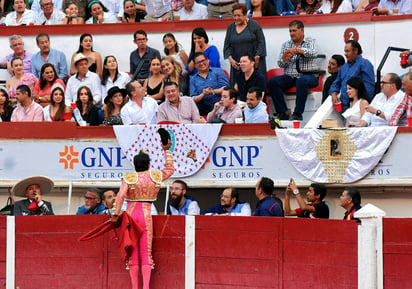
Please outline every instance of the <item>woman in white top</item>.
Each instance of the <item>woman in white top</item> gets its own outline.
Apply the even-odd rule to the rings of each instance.
[[[72,121],[72,106],[66,106],[65,104],[64,91],[65,89],[63,85],[59,83],[56,83],[52,86],[51,90],[50,105],[43,108],[44,117],[45,121]]]
[[[341,115],[346,119],[346,127],[355,126],[359,124],[362,118],[369,103],[368,98],[364,84],[361,78],[357,77],[351,77],[347,82],[347,91],[349,98],[350,107]]]
[[[181,66],[183,71],[184,70],[186,65],[187,65],[188,60],[188,56],[184,50],[180,47],[180,44],[178,44],[173,34],[172,33],[168,33],[163,36],[164,52],[166,56],[170,56],[174,57]]]
[[[353,10],[351,1],[347,0],[326,0],[319,9],[320,12],[321,10],[324,14],[331,13],[339,13],[352,12]]]
[[[101,84],[101,93],[103,100],[107,96],[109,89],[117,85],[120,89],[124,89],[131,80],[130,76],[127,73],[118,71],[118,65],[117,61],[115,57],[111,55],[106,56],[103,62],[103,68]]]
[[[115,15],[108,10],[100,1],[96,0],[92,0],[87,6],[86,15],[86,24],[93,24],[112,23],[116,23],[117,19]]]

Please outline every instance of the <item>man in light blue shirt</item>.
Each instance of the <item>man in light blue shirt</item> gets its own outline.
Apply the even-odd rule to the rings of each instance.
[[[348,40],[345,45],[344,51],[347,61],[342,67],[339,71],[337,77],[331,86],[329,93],[332,97],[333,104],[337,104],[340,98],[342,105],[343,113],[349,106],[349,98],[347,92],[347,88],[346,83],[348,79],[355,76],[360,77],[363,81],[368,95],[371,100],[374,94],[375,86],[374,68],[370,61],[362,57],[362,49],[360,45],[357,41],[353,40]],[[340,92],[340,97],[337,96]]]
[[[266,104],[262,102],[263,96],[262,90],[257,87],[253,87],[248,90],[247,97],[247,105],[244,110],[245,123],[268,123],[268,118],[269,118]]]
[[[40,76],[41,68],[45,63],[49,63],[53,64],[55,68],[60,79],[65,80],[68,74],[68,69],[67,62],[65,54],[61,51],[54,49],[50,48],[50,39],[48,34],[42,33],[36,36],[36,41],[38,48],[39,46],[40,51],[33,55],[31,61],[31,71],[39,80]]]

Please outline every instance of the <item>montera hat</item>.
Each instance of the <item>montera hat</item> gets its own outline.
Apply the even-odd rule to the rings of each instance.
[[[88,61],[88,65],[89,67],[92,63],[93,65],[93,60],[89,57],[87,57],[82,53],[77,53],[74,58],[73,61],[75,66],[79,61],[86,59]]]
[[[49,178],[44,176],[32,176],[24,179],[20,181],[13,186],[11,192],[16,196],[26,197],[26,190],[28,186],[35,184],[39,185],[42,195],[48,193],[52,190],[54,186],[54,182]]]
[[[111,97],[115,95],[116,93],[120,92],[123,98],[124,99],[127,95],[126,89],[121,89],[117,86],[112,86],[108,91],[107,95],[104,99],[104,103],[107,104]]]

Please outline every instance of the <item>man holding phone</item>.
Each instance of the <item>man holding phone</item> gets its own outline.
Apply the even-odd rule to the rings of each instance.
[[[306,218],[329,218],[329,209],[327,205],[323,200],[327,193],[326,188],[323,184],[316,183],[312,183],[309,188],[306,194],[308,203],[306,203],[300,193],[294,180],[291,178],[289,184],[286,189],[285,194],[285,216],[296,216]],[[292,210],[290,206],[290,195],[294,195],[299,205],[299,208]]]

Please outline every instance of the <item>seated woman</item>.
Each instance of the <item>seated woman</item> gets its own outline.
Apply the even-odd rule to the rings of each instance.
[[[146,89],[147,96],[149,96],[155,99],[158,103],[158,104],[163,103],[165,99],[163,87],[164,83],[164,75],[162,74],[161,63],[161,59],[157,57],[154,58],[150,60],[150,73],[149,78],[145,80],[144,85],[143,85]]]
[[[86,86],[81,86],[77,92],[77,96],[76,107],[73,112],[74,117],[78,125],[83,126],[88,125],[92,126],[96,126],[100,124],[99,117],[99,113],[98,109],[94,103],[92,94],[90,88]]]
[[[78,6],[74,3],[71,3],[67,8],[65,11],[66,15],[65,19],[63,20],[63,24],[84,24],[84,19],[81,17],[79,17],[79,10]]]
[[[102,124],[106,126],[111,125],[123,125],[122,120],[120,114],[121,109],[125,103],[126,95],[127,94],[125,89],[121,89],[116,86],[111,87],[109,90],[107,95],[104,99],[105,106],[104,107],[104,119]]]
[[[320,12],[321,10],[324,14],[329,13],[339,13],[352,12],[352,5],[350,0],[326,0],[319,9]]]
[[[5,122],[9,122],[11,118],[12,113],[14,109],[11,105],[10,103],[8,94],[6,89],[5,88],[0,86],[0,121]]]
[[[184,95],[188,95],[188,91],[189,87],[188,82],[188,78],[183,76],[182,72],[182,68],[178,62],[173,57],[169,56],[166,56],[162,57],[161,65],[164,76],[164,82],[174,82],[178,84],[180,88],[180,93],[181,91]]]
[[[92,0],[87,6],[86,15],[86,24],[95,24],[112,23],[116,23],[117,19],[115,15],[111,13],[110,14],[108,10],[100,1],[96,0]]]
[[[134,0],[126,0],[123,2],[124,14],[121,21],[124,23],[132,23],[139,22],[145,18],[146,14],[145,9],[145,5],[143,4],[138,3]]]
[[[23,60],[18,57],[14,57],[11,61],[11,69],[13,73],[12,77],[6,81],[6,88],[10,101],[13,106],[17,103],[16,92],[16,88],[20,85],[24,84],[30,87],[32,91],[37,81],[37,79],[33,74],[24,72],[24,67]]]
[[[89,71],[91,71],[97,73],[101,78],[102,74],[102,57],[100,53],[93,50],[93,40],[92,35],[88,33],[83,33],[80,38],[80,42],[78,50],[72,55],[70,69],[70,74],[72,75],[76,73],[77,73],[77,71],[74,64],[74,57],[79,53],[81,53],[92,60],[89,65]]]
[[[103,64],[103,70],[101,84],[101,92],[102,98],[106,97],[110,88],[117,86],[120,88],[125,88],[126,86],[131,80],[130,76],[127,73],[118,71],[118,65],[117,61],[115,57],[111,55],[105,57]]]
[[[63,85],[59,83],[55,83],[51,89],[51,94],[50,105],[44,107],[43,112],[45,121],[71,121],[72,117],[72,106],[65,106],[64,89],[65,89]]]
[[[209,63],[210,67],[221,67],[219,51],[216,46],[208,44],[209,40],[208,36],[204,28],[198,27],[193,30],[191,38],[192,39],[191,44],[191,49],[187,65],[186,70],[190,75],[194,75],[198,71],[195,67],[194,61],[194,57],[197,52],[201,52],[205,54],[205,56],[209,59]]]
[[[181,66],[183,70],[187,64],[188,60],[188,57],[186,53],[180,46],[177,42],[173,34],[172,33],[168,33],[163,36],[164,52],[166,56],[170,56],[174,57]]]
[[[51,90],[55,83],[60,83],[63,87],[63,91],[65,90],[65,86],[63,81],[58,77],[57,73],[53,64],[49,63],[45,63],[41,69],[40,78],[35,84],[33,92],[33,99],[43,107],[45,107],[50,104],[51,98]]]
[[[347,91],[349,98],[350,107],[341,115],[346,119],[346,127],[355,126],[359,124],[362,118],[369,103],[368,100],[368,96],[363,82],[361,78],[357,77],[351,77],[347,82]]]
[[[249,11],[248,12],[248,17],[256,17],[269,16],[273,16],[278,15],[275,8],[271,3],[266,0],[251,0],[251,7]]]
[[[321,3],[317,0],[301,0],[301,1],[297,6],[296,10],[296,14],[315,14],[320,7],[321,7]]]

